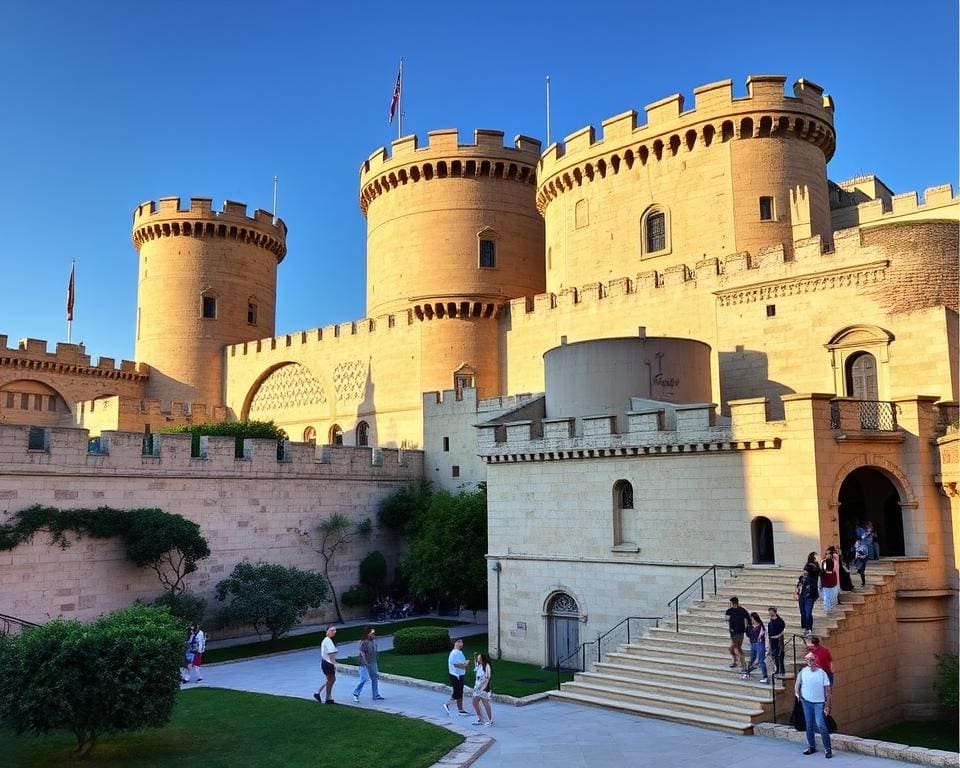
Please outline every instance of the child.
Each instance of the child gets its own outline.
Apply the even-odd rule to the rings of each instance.
[[[853,549],[854,557],[853,565],[856,571],[859,575],[861,579],[861,586],[865,586],[865,571],[866,563],[870,556],[867,548],[863,543],[861,538],[857,538]]]

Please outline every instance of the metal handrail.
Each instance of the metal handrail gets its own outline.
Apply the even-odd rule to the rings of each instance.
[[[11,625],[19,626],[20,630],[36,628],[40,627],[41,625],[19,618],[0,613],[0,627],[2,627],[0,634],[10,634]]]
[[[720,565],[714,564],[677,595],[667,603],[667,607],[674,606],[675,612],[675,631],[679,634],[679,613],[680,601],[686,593],[699,584],[700,588],[700,598],[702,601],[705,597],[704,585],[703,580],[707,575],[712,573],[713,579],[713,594],[717,594],[717,568],[726,569],[732,572],[735,569],[740,569],[744,567],[743,564],[735,565]]]
[[[634,620],[641,621],[654,621],[657,628],[662,617],[646,616],[631,616],[623,619],[607,631],[600,635],[595,640],[582,642],[572,653],[556,661],[557,691],[561,689],[561,674],[562,664],[580,654],[581,658],[580,668],[583,672],[586,668],[586,646],[596,644],[597,648],[597,662],[601,661],[602,655],[601,644],[604,639],[610,635],[625,623],[627,627],[627,643],[630,643],[630,621]]]

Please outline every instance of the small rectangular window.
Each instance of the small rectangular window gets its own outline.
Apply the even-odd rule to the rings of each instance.
[[[776,306],[771,304],[766,306],[766,314],[767,318],[776,316]]]
[[[34,395],[33,409],[36,411],[41,411],[43,408],[43,396],[39,395]]]
[[[202,317],[206,319],[215,319],[217,316],[217,298],[210,296],[204,296],[202,300]]]
[[[247,320],[248,324],[253,325],[257,325],[257,305],[253,303],[248,303],[248,310]]]
[[[14,408],[15,398],[14,393],[6,393],[6,398],[5,403],[7,408]]]
[[[443,437],[443,451],[448,452],[450,443],[449,442],[449,437]]]
[[[20,409],[25,410],[29,410],[29,394],[21,393],[20,402]]]
[[[494,241],[490,240],[480,240],[480,268],[495,268],[496,264],[495,245]]]
[[[452,468],[452,477],[459,477],[460,475],[460,469],[459,465],[453,465]]]
[[[48,402],[47,407],[48,411],[54,412],[57,411],[57,396],[48,396]]]
[[[759,198],[760,221],[774,221],[774,198],[765,196]]]

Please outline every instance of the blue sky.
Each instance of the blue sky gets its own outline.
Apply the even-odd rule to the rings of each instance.
[[[467,141],[476,127],[545,138],[544,78],[551,75],[553,139],[679,91],[691,99],[694,86],[729,77],[740,95],[748,74],[778,74],[817,81],[835,98],[838,150],[828,169],[834,180],[874,171],[897,193],[958,181],[958,4],[950,0],[916,0],[910,4],[855,0],[757,4],[705,2],[507,3],[421,3],[209,2],[7,2],[0,16],[0,335],[65,340],[64,296],[71,259],[77,259],[78,281],[73,341],[84,341],[90,354],[132,358],[137,255],[130,241],[131,210],[141,201],[172,195],[231,199],[270,209],[274,174],[280,177],[279,213],[289,226],[288,255],[279,268],[277,334],[360,318],[364,312],[365,223],[357,204],[359,165],[372,151],[396,137],[385,118],[400,56],[405,58],[405,134],[456,126]]]

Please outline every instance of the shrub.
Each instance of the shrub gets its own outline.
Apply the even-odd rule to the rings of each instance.
[[[375,593],[368,587],[364,585],[357,585],[342,593],[341,600],[344,606],[360,608],[372,606],[375,599]]]
[[[937,654],[937,678],[933,686],[936,692],[940,704],[956,715],[958,710],[958,677],[960,677],[960,657],[956,654]]]
[[[183,625],[201,623],[206,605],[205,600],[189,592],[175,593],[168,592],[153,601],[152,605],[165,609]]]
[[[0,642],[0,724],[19,732],[45,733],[59,729],[71,730],[77,738],[77,756],[89,755],[100,734],[162,726],[168,723],[180,684],[183,639],[180,625],[166,611],[143,605],[137,605],[87,624],[59,619]]]
[[[236,438],[235,453],[235,458],[243,458],[243,439],[277,439],[278,459],[282,459],[283,443],[287,438],[286,432],[271,421],[243,421],[206,424],[184,425],[161,430],[170,433],[188,433],[192,435],[191,456],[200,457],[200,436],[227,436]]]
[[[263,629],[269,630],[272,639],[278,638],[297,625],[308,610],[317,608],[328,599],[328,585],[323,576],[314,572],[273,564],[238,563],[229,577],[218,584],[216,594],[218,601],[231,600],[218,614],[218,622],[221,626],[235,624],[251,624],[259,636]]]
[[[413,655],[428,654],[443,651],[448,651],[452,646],[447,627],[412,627],[397,630],[393,636],[393,647],[395,652],[401,655]]]
[[[381,505],[377,515],[380,526],[398,534],[410,534],[416,526],[417,519],[428,506],[432,495],[430,482],[424,481],[419,484],[403,488],[386,498]]]
[[[386,560],[383,554],[376,550],[371,552],[360,562],[359,569],[359,575],[360,583],[371,590],[376,595],[380,594],[386,585],[388,569]]]

